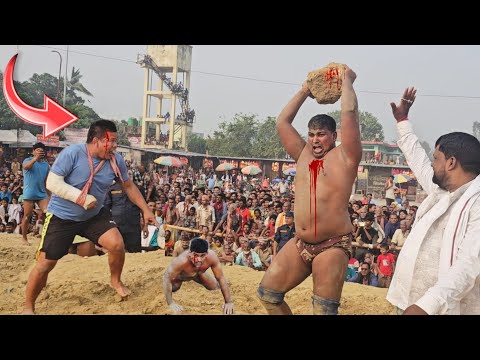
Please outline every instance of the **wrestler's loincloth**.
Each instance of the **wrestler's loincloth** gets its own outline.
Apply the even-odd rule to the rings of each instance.
[[[349,234],[332,238],[324,241],[317,244],[313,244],[307,243],[295,236],[295,238],[297,249],[304,262],[308,264],[311,264],[316,256],[321,253],[329,249],[334,248],[338,248],[344,251],[344,252],[350,260],[352,256],[352,235],[350,232]]]

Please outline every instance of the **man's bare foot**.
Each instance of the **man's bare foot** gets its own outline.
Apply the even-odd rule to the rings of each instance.
[[[119,295],[123,298],[128,296],[131,294],[131,290],[128,289],[123,283],[119,283],[119,284],[115,286],[112,284],[111,286],[117,293]]]
[[[24,308],[21,313],[21,315],[33,315],[35,314],[34,310],[30,309]]]
[[[22,237],[22,241],[21,239],[23,245],[31,246],[30,245],[30,244],[27,239],[23,239]]]

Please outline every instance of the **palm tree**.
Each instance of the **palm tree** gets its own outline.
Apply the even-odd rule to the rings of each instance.
[[[79,92],[89,96],[94,96],[89,90],[88,91],[80,81],[83,75],[80,74],[80,69],[76,69],[73,66],[70,78],[67,82],[67,94],[66,103],[71,105],[74,104],[84,104],[85,101],[80,97],[75,92]],[[63,78],[62,81],[63,83]]]

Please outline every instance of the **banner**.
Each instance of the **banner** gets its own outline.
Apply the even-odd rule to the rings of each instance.
[[[139,146],[141,141],[141,137],[133,136],[129,137],[128,136],[128,140],[130,144],[130,146],[135,146],[133,147]]]
[[[283,172],[290,168],[296,168],[297,163],[283,163],[282,168],[282,172]]]
[[[272,162],[272,172],[277,173],[279,170],[279,162]]]
[[[247,166],[254,165],[260,167],[260,163],[257,161],[246,161],[242,160],[241,162],[240,160],[240,164],[239,168],[242,169]]]
[[[213,160],[206,158],[205,158],[203,162],[203,168],[212,168],[213,166]]]
[[[187,166],[188,164],[188,158],[186,157],[179,157],[180,160],[183,166]]]
[[[401,174],[404,174],[413,178],[414,179],[416,179],[415,175],[413,173],[410,169],[402,169],[392,168],[392,174],[393,176]]]
[[[52,136],[45,138],[44,138],[42,134],[38,134],[36,135],[37,139],[37,142],[40,142],[47,146],[59,147],[59,142],[60,141],[58,136]]]

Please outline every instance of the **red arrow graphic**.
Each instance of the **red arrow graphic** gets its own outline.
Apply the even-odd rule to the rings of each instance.
[[[3,90],[6,101],[14,113],[25,121],[37,125],[43,126],[43,136],[47,137],[71,124],[80,119],[46,95],[44,95],[44,108],[41,109],[33,107],[27,104],[20,98],[15,89],[13,77],[14,68],[18,53],[11,58],[4,72],[3,86]]]

